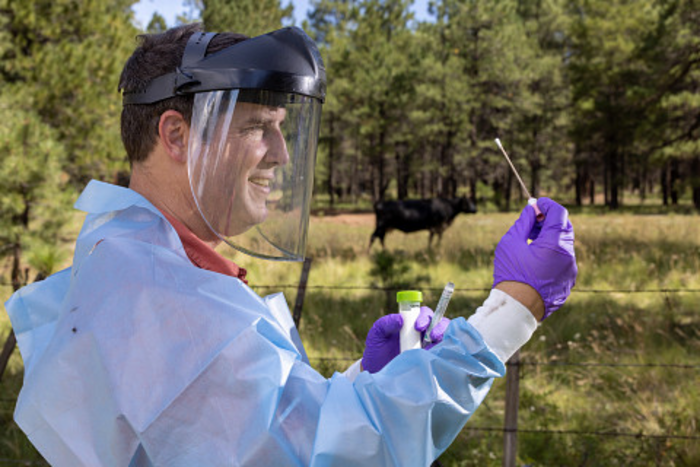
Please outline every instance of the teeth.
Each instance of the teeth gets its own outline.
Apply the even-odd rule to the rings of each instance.
[[[250,178],[249,180],[250,182],[260,186],[267,187],[268,187],[270,182],[269,179],[261,178]]]

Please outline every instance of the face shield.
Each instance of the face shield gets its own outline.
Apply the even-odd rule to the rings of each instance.
[[[285,260],[301,260],[305,251],[321,106],[318,100],[305,96],[266,91],[228,90],[199,93],[195,97],[189,141],[188,168],[192,193],[200,213],[212,231],[227,244],[240,251],[259,258]]]
[[[190,185],[195,203],[206,224],[224,242],[237,250],[259,258],[298,261],[303,259],[307,235],[321,107],[325,94],[325,69],[315,44],[300,28],[287,28],[249,39],[205,57],[206,46],[215,33],[196,33],[190,38],[177,71],[154,79],[144,90],[124,94],[124,105],[153,103],[177,95],[195,94],[189,136],[188,169]]]

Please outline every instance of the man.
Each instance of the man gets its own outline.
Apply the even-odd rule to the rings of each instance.
[[[565,209],[544,197],[538,203],[547,220],[538,225],[529,206],[495,249],[494,290],[472,317],[442,321],[431,334],[437,346],[398,353],[398,333],[404,323],[398,314],[379,319],[369,332],[363,359],[342,375],[326,379],[311,368],[281,293],[261,299],[246,284],[246,271],[213,250],[220,242],[260,259],[295,260],[303,256],[321,104],[325,91],[325,72],[316,47],[302,31],[291,27],[249,40],[234,34],[206,35],[194,24],[145,38],[125,67],[120,86],[124,93],[122,137],[133,167],[130,190],[92,181],[75,206],[89,213],[77,242],[72,267],[17,292],[7,304],[25,364],[25,382],[14,413],[18,424],[50,464],[71,466],[320,465],[426,466],[447,448],[488,392],[493,378],[504,375],[506,359],[530,338],[539,321],[559,308],[568,297],[577,273],[573,248],[573,231]],[[415,326],[421,332],[427,328],[431,312],[425,308]]]

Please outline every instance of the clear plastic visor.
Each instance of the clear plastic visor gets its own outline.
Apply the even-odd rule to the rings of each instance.
[[[266,91],[226,90],[195,94],[189,145],[188,167],[190,184],[195,202],[203,219],[215,235],[228,245],[251,256],[267,259],[295,261],[302,260],[305,252],[321,107],[321,103],[316,99],[299,95]]]

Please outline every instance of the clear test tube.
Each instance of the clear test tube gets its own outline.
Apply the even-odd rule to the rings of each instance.
[[[403,318],[403,325],[400,334],[400,348],[401,352],[412,349],[418,349],[422,348],[421,339],[421,333],[415,330],[415,323],[420,313],[420,308],[422,300],[422,293],[419,291],[399,291],[397,294],[397,302],[399,306],[399,312]]]
[[[448,281],[442,293],[428,328],[425,333],[423,340],[425,345],[432,343],[430,335],[432,331],[444,316],[448,305],[454,290],[454,283]]]

